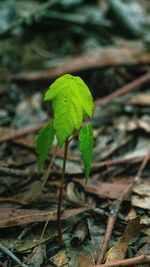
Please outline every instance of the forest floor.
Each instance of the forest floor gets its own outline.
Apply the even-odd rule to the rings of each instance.
[[[150,266],[150,91],[150,2],[145,0],[133,1],[112,0],[106,1],[87,1],[81,0],[63,1],[15,1],[6,0],[0,2],[0,157],[0,266],[6,267],[20,266],[27,267],[61,267],[124,266]],[[43,97],[46,90],[55,79],[65,73],[69,73],[80,76],[86,83],[90,89],[94,99],[95,105],[92,121],[94,132],[94,148],[90,176],[86,186],[84,180],[84,170],[78,147],[78,139],[73,140],[70,144],[66,169],[66,182],[63,195],[62,212],[62,227],[64,243],[61,247],[58,241],[56,214],[64,149],[56,149],[55,142],[43,168],[39,170],[37,155],[35,151],[35,139],[39,130],[52,114],[49,104],[43,102]]]

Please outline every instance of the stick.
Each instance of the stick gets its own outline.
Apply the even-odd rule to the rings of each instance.
[[[129,46],[128,44],[128,47],[113,47],[101,49],[99,51],[89,54],[85,54],[70,60],[64,60],[62,64],[59,64],[52,68],[46,70],[25,72],[18,73],[7,76],[7,80],[24,80],[28,81],[41,80],[49,80],[57,77],[62,75],[66,73],[73,73],[89,69],[96,68],[100,68],[104,67],[113,66],[128,65],[126,64],[131,65],[143,64],[145,65],[150,63],[150,53],[144,49],[140,49],[134,46]]]
[[[42,128],[42,126],[45,124],[41,123],[39,124],[36,125],[36,126],[26,129],[21,130],[17,130],[13,132],[0,136],[0,143],[2,143],[8,141],[12,139],[23,137],[27,135],[35,132]]]
[[[136,89],[143,84],[149,81],[150,81],[150,72],[149,72],[145,74],[131,82],[126,85],[122,87],[116,91],[102,98],[95,101],[95,104],[98,105],[106,104],[110,102],[117,97],[128,93],[128,92],[132,91]]]
[[[141,256],[135,257],[128,259],[120,260],[109,263],[104,264],[100,264],[92,266],[89,267],[119,267],[132,266],[136,266],[140,264],[144,265],[145,264],[150,263],[150,256],[143,255]]]
[[[117,217],[111,216],[109,216],[108,219],[106,231],[103,239],[102,244],[100,251],[99,257],[97,261],[97,264],[99,264],[103,262],[103,259],[107,249],[108,245],[111,235],[111,233],[112,233],[116,218]]]

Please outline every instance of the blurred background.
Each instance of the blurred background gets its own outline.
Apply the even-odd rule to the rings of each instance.
[[[90,88],[95,99],[106,95],[135,78],[138,75],[145,73],[149,67],[150,59],[150,54],[149,50],[150,46],[150,2],[147,0],[99,0],[95,1],[77,0],[53,0],[49,1],[21,0],[1,0],[0,3],[0,97],[0,125],[7,125],[14,117],[17,112],[16,105],[22,100],[28,96],[32,96],[34,104],[38,106],[42,96],[34,93],[40,92],[43,93],[55,78],[65,73],[71,73],[79,75],[86,81]],[[16,127],[25,127],[27,122],[23,121],[22,124],[17,116],[13,124]],[[40,111],[40,107],[38,108],[39,116],[38,121],[45,119]]]

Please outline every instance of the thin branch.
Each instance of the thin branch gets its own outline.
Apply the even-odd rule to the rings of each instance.
[[[143,255],[141,256],[135,257],[128,259],[120,260],[109,263],[104,264],[100,264],[92,266],[89,267],[117,267],[136,266],[140,264],[143,265],[149,263],[150,263],[150,256]]]
[[[116,219],[117,218],[113,216],[109,216],[108,219],[107,225],[104,237],[102,243],[100,250],[100,252],[97,262],[97,264],[99,264],[103,262],[104,256],[107,250],[108,245],[113,229]]]
[[[129,66],[132,65],[143,64],[145,65],[150,63],[150,53],[144,49],[140,49],[134,45],[134,46],[129,45],[126,47],[122,47],[120,46],[116,47],[112,47],[101,49],[93,53],[89,54],[84,54],[78,57],[73,58],[69,60],[64,59],[61,64],[58,64],[54,67],[46,70],[42,70],[16,73],[17,74],[11,74],[6,77],[2,77],[3,80],[17,80],[24,80],[28,81],[52,79],[62,75],[66,73],[73,73],[89,69],[96,68],[101,68],[110,66],[114,66],[127,65],[127,61]]]
[[[136,89],[140,86],[149,81],[150,81],[150,72],[149,72],[145,74],[131,82],[124,86],[112,93],[106,96],[95,101],[95,104],[98,105],[106,104],[110,102],[117,97],[118,97]]]
[[[37,131],[42,128],[44,124],[43,123],[39,123],[41,124],[37,124],[36,126],[26,129],[20,130],[14,130],[13,132],[6,134],[0,134],[0,143],[2,143],[8,141],[12,139],[23,137],[29,134],[31,134]]]

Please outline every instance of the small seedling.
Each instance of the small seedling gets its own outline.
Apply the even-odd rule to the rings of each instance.
[[[81,78],[77,76],[73,76],[69,74],[65,74],[59,78],[50,86],[45,95],[44,101],[52,101],[52,107],[54,115],[52,120],[47,123],[39,132],[38,136],[36,140],[36,151],[39,156],[39,166],[43,165],[47,157],[55,136],[56,136],[58,147],[62,148],[64,145],[64,153],[62,174],[61,179],[61,183],[59,191],[57,213],[57,224],[58,236],[60,244],[62,244],[61,215],[61,206],[65,181],[65,170],[67,158],[68,146],[70,141],[76,136],[78,136],[79,142],[79,148],[84,162],[86,183],[89,176],[90,170],[91,160],[93,148],[93,130],[91,124],[82,125],[84,116],[87,116],[91,118],[94,106],[92,97],[90,92],[88,88],[84,82]]]

